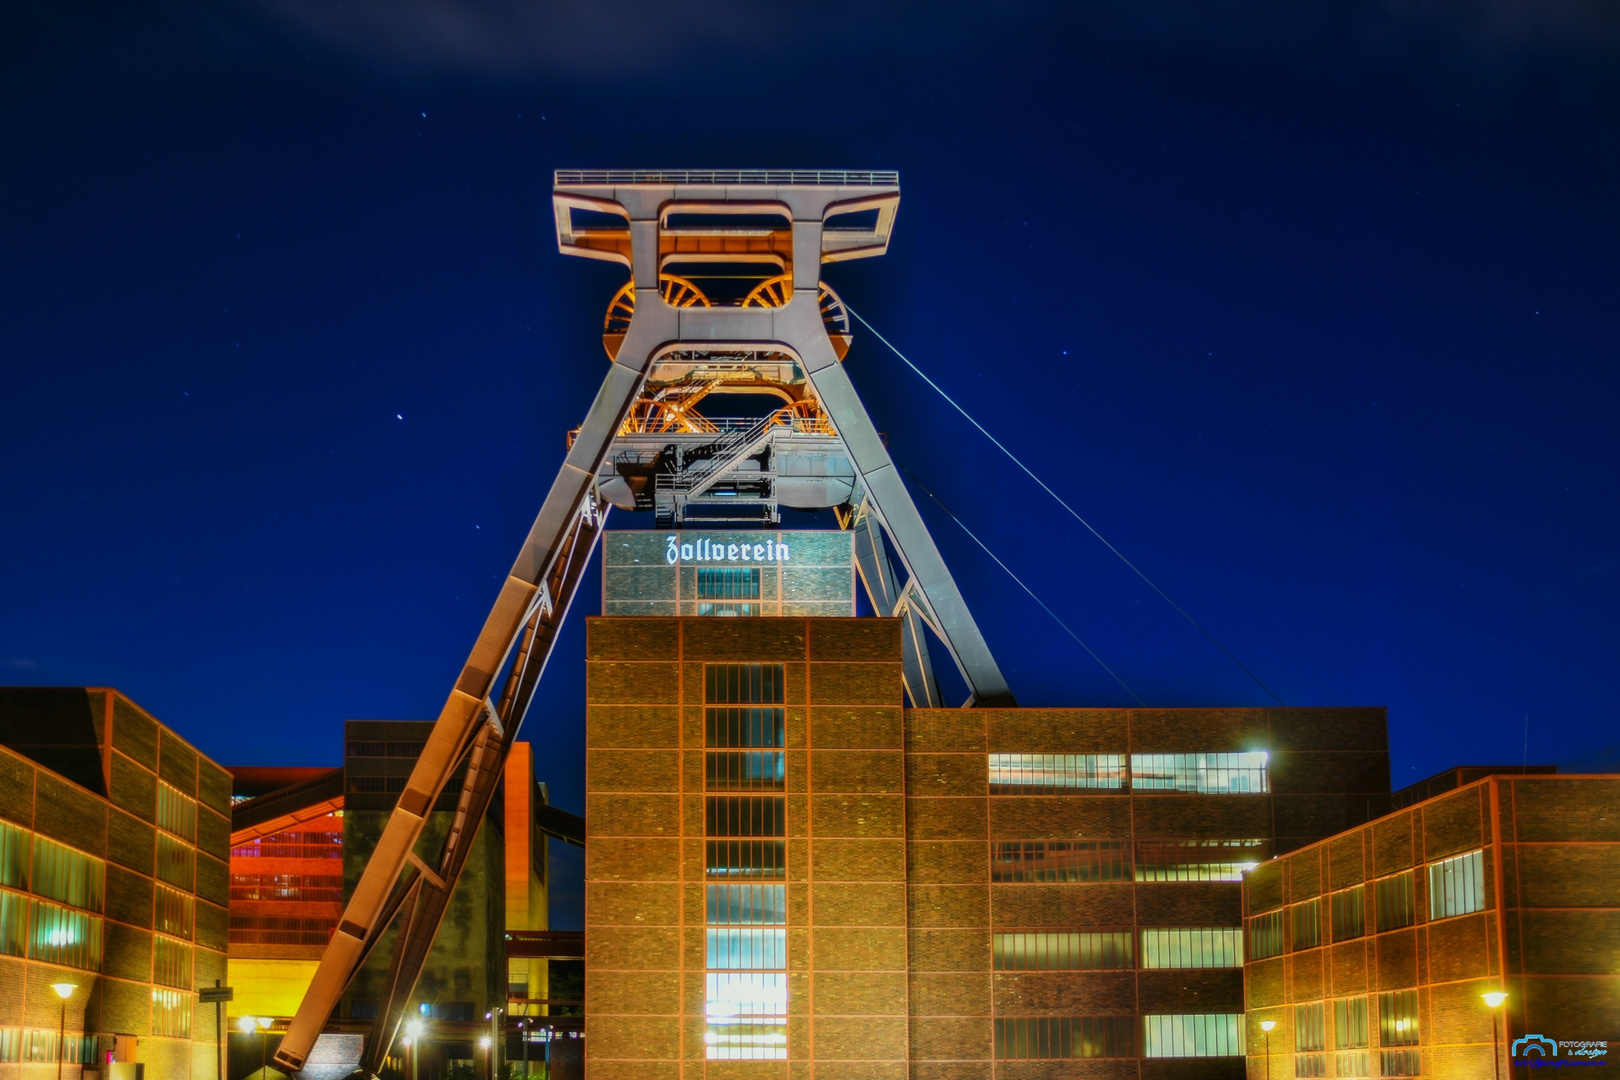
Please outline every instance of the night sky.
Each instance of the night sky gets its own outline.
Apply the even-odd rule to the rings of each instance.
[[[832,285],[1291,705],[1387,705],[1396,784],[1463,762],[1594,762],[1614,743],[1620,620],[1620,497],[1615,360],[1620,341],[1620,21],[1607,3],[1240,2],[1025,4],[229,0],[94,4],[33,0],[0,13],[0,681],[117,686],[222,763],[338,764],[343,719],[435,717],[605,369],[600,318],[623,270],[556,254],[548,192],[554,167],[838,167],[899,169],[904,194],[889,255],[827,269]],[[973,529],[1150,705],[1263,705],[1271,699],[880,345],[860,333],[847,367],[896,458]],[[919,491],[923,512],[1022,705],[1127,705],[1131,698]],[[525,726],[556,804],[582,809],[583,615],[596,611],[600,575],[590,575]]]

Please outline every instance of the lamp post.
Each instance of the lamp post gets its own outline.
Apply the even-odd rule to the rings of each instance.
[[[266,1070],[266,1031],[273,1021],[268,1017],[243,1016],[239,1018],[236,1026],[245,1034],[259,1033],[261,1044],[261,1067],[260,1074],[261,1080]]]
[[[1266,1079],[1270,1080],[1270,1068],[1269,1035],[1276,1025],[1277,1021],[1268,1019],[1260,1022],[1260,1027],[1263,1033],[1264,1037],[1266,1068]]]
[[[484,1049],[486,1056],[486,1076],[487,1080],[493,1080],[491,1067],[493,1055],[492,1051],[493,1043],[492,1039],[488,1035],[481,1037],[479,1045]]]
[[[407,1039],[406,1044],[409,1051],[408,1080],[418,1080],[418,1045],[423,1035],[424,1025],[420,1019],[412,1019],[406,1023]]]
[[[1493,1061],[1493,1077],[1500,1079],[1500,1044],[1497,1033],[1497,1015],[1500,1007],[1507,998],[1507,993],[1499,991],[1489,991],[1481,995],[1488,1006],[1492,1029]]]
[[[59,1028],[59,1037],[57,1050],[58,1064],[58,1080],[62,1078],[62,1066],[65,1056],[65,1010],[67,1001],[78,985],[66,981],[52,984],[53,991],[61,998],[61,1014]]]

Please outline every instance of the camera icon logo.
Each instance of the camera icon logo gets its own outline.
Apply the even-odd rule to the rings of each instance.
[[[1532,1051],[1544,1057],[1557,1055],[1558,1047],[1555,1041],[1545,1036],[1538,1034],[1531,1034],[1515,1040],[1512,1044],[1511,1057],[1528,1057]]]

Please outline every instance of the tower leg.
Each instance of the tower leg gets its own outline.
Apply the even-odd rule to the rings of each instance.
[[[868,499],[863,492],[848,527],[854,532],[856,566],[874,609],[881,616],[902,618],[902,650],[904,681],[913,708],[940,708],[942,703],[921,621],[909,605],[902,604],[900,590],[889,562],[881,527]]]

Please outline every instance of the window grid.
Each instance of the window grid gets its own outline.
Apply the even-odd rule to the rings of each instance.
[[[230,944],[327,945],[337,925],[337,919],[230,915],[229,920],[228,936]]]
[[[231,874],[230,899],[234,901],[289,901],[342,903],[342,875],[258,874]]]
[[[708,751],[705,756],[706,787],[710,790],[782,790],[784,785],[784,754],[779,751]]]
[[[1428,868],[1429,917],[1431,921],[1481,911],[1485,906],[1483,851],[1476,851],[1432,864]]]
[[[705,666],[705,704],[784,704],[784,664],[711,664]]]
[[[785,925],[785,886],[773,884],[711,884],[706,885],[706,922],[710,925],[729,926]]]
[[[189,990],[192,984],[192,946],[167,937],[154,936],[154,965],[153,982],[163,985]]]
[[[1420,1052],[1415,1049],[1404,1049],[1400,1050],[1380,1050],[1380,1075],[1385,1077],[1394,1076],[1420,1076]]]
[[[991,857],[991,879],[995,882],[1094,882],[1131,880],[1126,840],[1102,840],[1097,841],[1018,841],[993,843]]]
[[[156,877],[187,891],[193,891],[195,882],[195,850],[183,842],[160,831],[156,836]]]
[[[1141,930],[1141,960],[1143,969],[1192,969],[1241,967],[1243,953],[1241,928],[1151,928]]]
[[[992,938],[993,966],[995,970],[1100,970],[1133,968],[1132,936],[1129,931],[1095,932],[997,933]]]
[[[1364,1080],[1372,1075],[1370,1071],[1370,1054],[1365,1050],[1338,1051],[1333,1055],[1335,1075],[1341,1078],[1356,1078]]]
[[[1054,795],[1077,790],[1120,790],[1124,783],[1124,755],[1112,754],[1094,755],[1072,754],[997,753],[988,755],[988,780],[990,794]]]
[[[194,844],[196,838],[197,808],[195,801],[167,783],[160,780],[158,784],[157,805],[157,822],[158,826]]]
[[[183,991],[154,988],[152,992],[153,1006],[153,1032],[158,1035],[180,1038],[190,1038],[192,1004],[192,994]]]
[[[1159,1014],[1144,1016],[1144,1056],[1150,1058],[1173,1058],[1223,1056],[1241,1056],[1244,1052],[1242,1029],[1243,1014]]]
[[[705,797],[706,819],[706,834],[711,837],[785,837],[785,796],[717,796],[711,795]]]
[[[1325,1035],[1324,1010],[1322,1002],[1295,1005],[1294,1011],[1295,1052],[1323,1051],[1326,1046]]]
[[[1417,993],[1415,989],[1379,994],[1379,1016],[1380,1046],[1385,1047],[1413,1046],[1419,1044],[1418,1012]]]
[[[0,822],[0,885],[24,890],[28,888],[29,870],[32,852],[31,835],[28,831],[6,822]]]
[[[193,935],[195,908],[194,897],[158,883],[155,887],[154,909],[156,929],[160,932],[190,939]],[[232,894],[234,900],[235,892],[233,887]]]
[[[1261,960],[1281,955],[1284,950],[1283,911],[1279,910],[1252,917],[1249,921],[1248,943],[1249,947],[1249,960]]]
[[[777,707],[707,707],[705,713],[707,746],[711,748],[778,748],[783,746],[784,709]]]
[[[1363,997],[1334,1000],[1334,1026],[1336,1047],[1345,1049],[1364,1048],[1368,1046],[1367,999]]]
[[[1264,793],[1269,791],[1268,772],[1268,754],[1262,751],[1229,753],[1149,754],[1131,754],[1131,788],[1136,791],[1171,791],[1215,794]]]
[[[1295,1077],[1302,1078],[1319,1078],[1327,1076],[1327,1057],[1326,1053],[1297,1053],[1294,1058]]]
[[[1138,841],[1135,846],[1135,880],[1140,881],[1241,881],[1243,873],[1256,867],[1266,858],[1267,845],[1264,840],[1154,840]]]
[[[76,907],[98,912],[102,910],[105,865],[102,860],[73,850],[44,837],[36,837],[34,845],[33,893]]]
[[[1375,883],[1376,905],[1375,911],[1377,930],[1383,932],[1411,925],[1415,922],[1415,908],[1412,871],[1408,870],[1398,874],[1380,879]]]
[[[710,839],[705,841],[706,851],[706,872],[711,877],[746,877],[780,878],[785,877],[785,840],[722,840]]]
[[[1364,909],[1364,886],[1358,885],[1331,895],[1331,912],[1333,940],[1337,942],[1361,937],[1365,932]]]
[[[705,1042],[706,1058],[710,1060],[781,1060],[787,1057],[787,976],[785,972],[711,972],[706,973],[706,1019]]]
[[[59,1032],[54,1030],[7,1028],[0,1030],[0,1063],[35,1062],[51,1063],[57,1061]],[[92,1064],[97,1062],[97,1037],[93,1035],[85,1036],[69,1034],[62,1042],[66,1053],[65,1063]]]
[[[1298,951],[1319,946],[1321,942],[1321,907],[1320,898],[1313,899],[1294,905],[1289,909],[1291,929],[1291,951]]]
[[[1099,1017],[1037,1017],[997,1018],[994,1022],[994,1055],[1000,1060],[1042,1060],[1080,1058],[1115,1058],[1135,1056],[1135,1018],[1127,1016]]]
[[[99,971],[102,957],[102,918],[40,900],[29,900],[29,958],[90,971]]]

